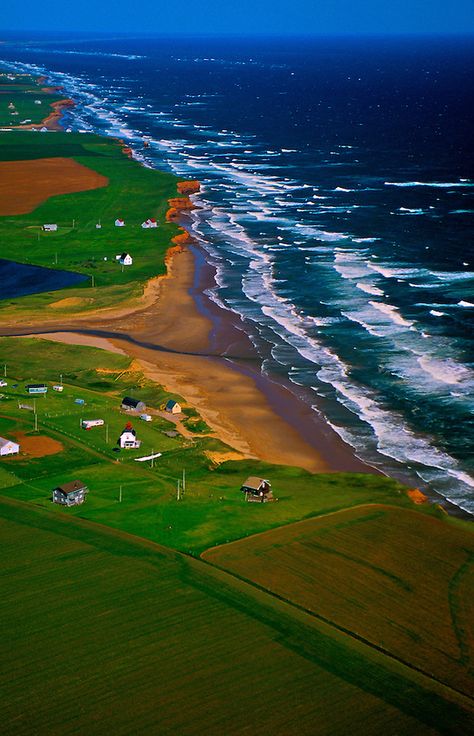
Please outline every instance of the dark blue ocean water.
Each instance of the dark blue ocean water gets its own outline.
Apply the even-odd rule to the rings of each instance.
[[[1,57],[50,74],[52,82],[63,84],[79,104],[66,122],[73,129],[111,133],[128,140],[144,163],[201,180],[203,187],[191,225],[217,269],[217,284],[211,298],[240,314],[270,374],[287,377],[363,459],[395,475],[408,471],[418,484],[425,483],[457,503],[474,511],[473,341],[474,331],[474,186],[473,153],[474,45],[471,39],[410,39],[268,40],[152,40],[68,41],[38,39],[28,47],[2,46]]]

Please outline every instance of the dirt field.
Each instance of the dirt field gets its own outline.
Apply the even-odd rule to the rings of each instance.
[[[210,550],[203,554],[204,559],[254,582],[382,648],[464,692],[472,692],[474,680],[471,668],[474,660],[474,621],[472,617],[472,586],[474,578],[474,536],[439,520],[408,510],[372,504],[297,523]]]
[[[20,452],[31,457],[44,457],[44,456],[57,454],[63,450],[63,445],[58,441],[43,435],[27,435],[20,431],[13,433],[17,442],[20,444]]]
[[[0,216],[23,214],[30,212],[51,196],[94,189],[105,186],[109,183],[107,178],[69,158],[45,158],[33,160],[0,162]]]

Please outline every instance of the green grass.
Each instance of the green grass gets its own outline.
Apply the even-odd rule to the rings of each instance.
[[[376,505],[356,508],[272,531],[235,544],[226,545],[204,554],[206,560],[253,582],[376,645],[467,694],[473,693],[474,634],[473,623],[468,614],[469,603],[472,599],[472,588],[465,584],[474,573],[474,537],[471,530],[455,529],[441,520],[426,516],[412,510]]]
[[[130,358],[98,349],[24,338],[0,338],[0,367],[6,363],[8,386],[2,390],[6,398],[0,400],[0,434],[10,436],[13,431],[34,432],[33,413],[18,408],[18,402],[33,405],[33,399],[25,393],[25,384],[31,382],[57,383],[61,373],[65,388],[63,393],[50,392],[36,400],[39,433],[60,441],[64,448],[61,453],[40,458],[5,458],[0,464],[7,472],[4,494],[50,508],[51,489],[57,484],[78,477],[89,485],[91,491],[85,506],[60,512],[92,519],[196,555],[211,546],[332,510],[367,502],[384,502],[409,506],[410,502],[395,481],[375,475],[353,474],[330,474],[312,475],[301,469],[267,464],[252,460],[225,463],[217,468],[206,453],[228,449],[217,439],[195,435],[194,439],[168,438],[164,433],[173,425],[156,415],[151,423],[131,419],[143,444],[139,451],[112,452],[115,442],[129,417],[120,411],[121,397],[130,394],[144,400],[148,407],[161,407],[169,397],[165,391],[136,371],[129,372]],[[255,474],[270,478],[278,501],[264,506],[245,503],[240,487],[246,476]],[[102,418],[108,426],[109,440],[107,444],[105,426],[86,431],[80,428],[80,418]],[[163,454],[154,464],[133,462],[135,457],[150,454],[152,450]],[[184,469],[187,477],[186,490],[179,503],[176,499],[177,480],[181,478]],[[75,397],[85,399],[85,407],[74,404]],[[201,421],[196,411],[190,410],[191,420]],[[121,506],[117,502],[121,484],[123,499]]]
[[[176,178],[170,174],[146,168],[125,156],[116,140],[88,134],[65,133],[41,134],[24,131],[0,132],[0,161],[58,156],[71,158],[108,178],[109,185],[94,190],[52,197],[28,214],[0,217],[2,236],[9,244],[8,256],[12,260],[53,268],[69,270],[90,276],[79,287],[2,301],[2,321],[10,321],[15,317],[24,317],[42,309],[46,321],[50,304],[64,297],[73,297],[82,299],[71,308],[74,312],[99,308],[138,297],[142,293],[144,281],[166,272],[165,255],[172,237],[178,232],[176,225],[164,222],[168,198],[176,195]],[[130,252],[134,260],[133,265],[122,269],[114,257],[124,251]],[[149,217],[155,217],[159,223],[158,229],[144,230],[139,225]],[[44,222],[58,223],[58,232],[45,234],[40,228]],[[124,228],[115,228],[114,221],[121,216],[127,224]],[[58,317],[58,309],[50,309],[51,318]],[[68,312],[67,306],[62,306],[61,315]],[[94,226],[100,221],[103,227],[99,230]]]
[[[472,725],[468,702],[454,693],[295,610],[202,563],[136,539],[22,505],[0,502],[0,526],[2,539],[0,620],[2,628],[2,698],[0,709],[3,735],[99,733],[105,732],[191,736],[206,733],[230,736],[265,731],[279,736],[385,734],[425,735],[467,733]]]
[[[51,103],[64,99],[64,95],[53,94],[42,91],[44,85],[38,84],[34,78],[29,76],[17,76],[14,82],[4,77],[0,77],[0,126],[17,126],[25,120],[32,124],[39,124],[52,112]],[[39,100],[41,104],[36,104],[34,100]],[[14,104],[14,109],[10,108],[10,104]]]

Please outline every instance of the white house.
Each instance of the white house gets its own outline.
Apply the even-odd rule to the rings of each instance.
[[[119,262],[121,265],[128,266],[133,264],[133,260],[130,254],[123,252],[118,258]]]
[[[136,437],[136,433],[131,424],[128,422],[125,428],[122,432],[119,438],[118,443],[121,449],[136,449],[140,447],[141,443]]]
[[[141,227],[145,229],[150,228],[157,228],[158,226],[157,220],[153,218],[149,218],[141,224]]]
[[[0,456],[5,456],[9,455],[18,454],[20,450],[20,445],[12,441],[2,437],[0,437]]]
[[[43,231],[48,232],[53,232],[58,230],[58,225],[56,224],[44,224],[43,227]]]
[[[119,218],[118,217],[115,221],[115,226],[117,227],[121,227],[125,226],[125,223],[123,219]]]

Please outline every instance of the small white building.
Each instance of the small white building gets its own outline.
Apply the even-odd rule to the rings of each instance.
[[[125,223],[123,219],[119,218],[118,217],[115,221],[115,226],[117,227],[121,227],[125,226]]]
[[[53,232],[58,230],[58,226],[57,224],[53,224],[49,223],[51,224],[44,224],[42,227],[43,231],[48,232]]]
[[[65,387],[61,384],[57,384],[52,386],[53,390],[57,392],[63,392],[64,388]]]
[[[20,450],[20,445],[12,441],[2,437],[0,437],[0,456],[4,456],[18,454]]]
[[[141,224],[141,227],[145,229],[152,228],[157,228],[158,226],[157,220],[153,218],[149,218]]]
[[[118,255],[118,259],[120,264],[125,266],[129,266],[133,264],[133,259],[129,253],[128,253],[123,252],[119,257]]]

